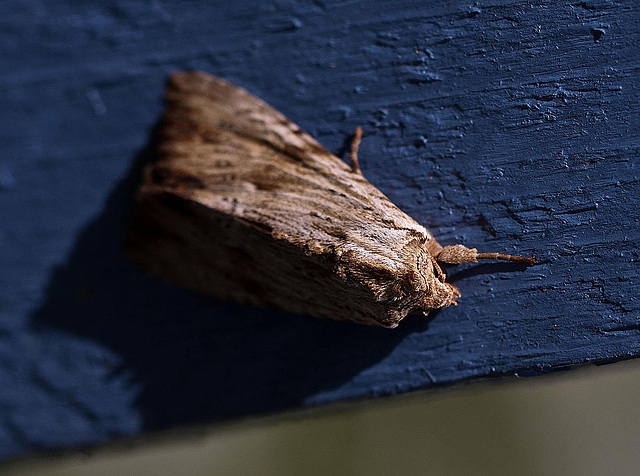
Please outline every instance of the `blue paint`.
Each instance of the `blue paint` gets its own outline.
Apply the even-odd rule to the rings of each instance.
[[[449,384],[467,379],[510,374],[530,375],[589,362],[610,362],[639,355],[640,180],[637,167],[640,85],[637,80],[639,20],[635,2],[522,2],[493,0],[481,3],[404,1],[389,3],[289,2],[220,2],[71,1],[39,2],[26,0],[0,3],[0,347],[0,448],[3,458],[48,449],[79,446],[170,427]],[[527,270],[502,263],[451,268],[448,273],[464,295],[458,307],[434,313],[429,320],[415,316],[393,331],[324,321],[213,301],[152,281],[126,260],[120,243],[153,126],[161,113],[163,84],[168,71],[197,68],[223,76],[261,96],[334,151],[345,154],[348,137],[359,124],[366,129],[360,155],[364,174],[402,208],[427,227],[446,245],[461,241],[481,249],[537,255],[541,264]]]

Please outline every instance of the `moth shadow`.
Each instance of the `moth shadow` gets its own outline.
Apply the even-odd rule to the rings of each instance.
[[[33,332],[62,332],[81,347],[118,355],[119,368],[108,369],[105,381],[129,374],[135,379],[130,385],[140,390],[134,402],[93,402],[94,406],[128,405],[143,418],[141,431],[223,420],[241,416],[303,407],[316,401],[317,394],[331,390],[334,401],[348,396],[340,389],[366,369],[380,362],[408,335],[425,330],[428,325],[427,319],[413,319],[393,330],[285,314],[281,312],[219,302],[165,285],[146,276],[125,257],[123,244],[143,166],[151,159],[157,136],[157,126],[148,144],[137,156],[128,174],[112,191],[101,214],[82,230],[66,263],[52,273],[43,305],[32,314]],[[67,353],[78,359],[89,358],[70,348]],[[69,375],[77,387],[83,375]]]
[[[511,262],[492,262],[490,263],[474,264],[464,265],[464,268],[452,273],[449,269],[453,269],[447,266],[447,281],[453,283],[473,277],[481,275],[494,275],[498,273],[510,273],[527,270],[530,266],[523,264]]]

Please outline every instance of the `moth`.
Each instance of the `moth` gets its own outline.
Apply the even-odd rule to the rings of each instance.
[[[170,283],[222,299],[278,308],[289,312],[394,328],[409,313],[441,309],[454,304],[461,293],[449,282],[439,264],[473,262],[484,257],[533,264],[535,259],[492,253],[481,253],[461,245],[441,246],[425,228],[393,204],[385,195],[363,177],[358,164],[357,150],[362,131],[357,129],[349,166],[276,110],[243,89],[215,76],[199,72],[176,72],[169,77],[155,160],[145,168],[127,244],[129,255],[147,272]]]

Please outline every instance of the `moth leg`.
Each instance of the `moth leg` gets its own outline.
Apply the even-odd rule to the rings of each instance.
[[[446,282],[446,275],[442,269],[439,265],[437,260],[433,256],[429,256],[433,265],[435,275],[438,280],[451,290],[451,294],[450,298],[447,302],[443,307],[445,307],[449,305],[453,305],[457,306],[456,298],[459,298],[461,295],[457,287],[451,284]]]
[[[434,269],[435,274],[439,281],[444,282],[446,281],[446,275],[442,269],[439,265],[438,261],[432,256],[430,256],[431,261]]]
[[[361,127],[357,127],[354,136],[351,146],[351,151],[350,155],[351,165],[352,172],[362,175],[362,173],[360,168],[359,163],[357,152],[361,141],[363,132]]]

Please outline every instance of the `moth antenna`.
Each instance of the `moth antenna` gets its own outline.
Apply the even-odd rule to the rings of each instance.
[[[529,265],[533,265],[537,263],[535,257],[525,257],[506,254],[496,253],[478,253],[476,257],[478,259],[488,259],[501,260],[519,263]]]
[[[471,249],[459,244],[458,245],[448,246],[444,247],[436,257],[435,257],[438,262],[450,264],[460,264],[464,263],[477,262],[478,259],[488,259],[501,260],[519,263],[527,265],[534,265],[536,261],[535,257],[524,257],[498,253],[478,253],[476,248]]]
[[[361,127],[357,127],[355,132],[351,146],[351,151],[350,155],[351,165],[352,172],[362,175],[362,173],[359,164],[358,156],[357,152],[361,141],[363,132]]]

